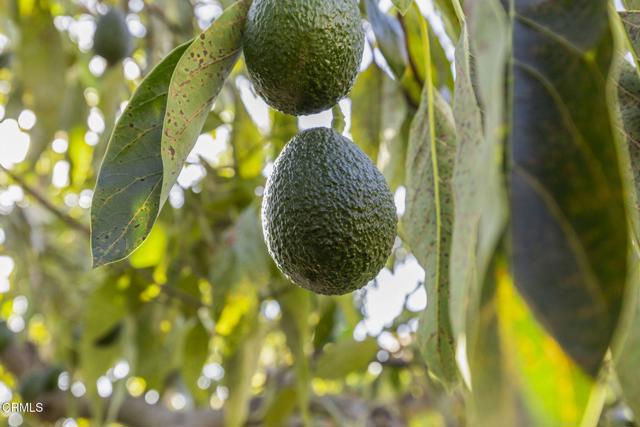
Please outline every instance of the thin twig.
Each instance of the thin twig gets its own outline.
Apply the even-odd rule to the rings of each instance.
[[[79,231],[88,236],[90,236],[90,231],[89,227],[62,211],[30,185],[20,176],[1,165],[0,166],[0,170],[4,171],[10,178],[22,187],[23,190],[30,195],[40,204],[50,212],[71,227]]]

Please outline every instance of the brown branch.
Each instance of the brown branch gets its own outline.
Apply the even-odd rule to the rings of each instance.
[[[64,212],[57,207],[30,185],[20,176],[1,165],[0,166],[0,170],[4,171],[10,178],[22,187],[23,190],[30,195],[41,205],[51,213],[71,227],[79,231],[88,236],[90,235],[90,228]]]
[[[152,426],[157,427],[224,427],[224,418],[221,410],[196,410],[179,412],[173,411],[161,404],[149,404],[144,399],[128,396],[120,407],[116,417],[116,421],[130,427]],[[8,330],[5,324],[1,322],[2,334],[6,340],[0,352],[0,363],[19,380],[32,373],[46,368],[46,364],[40,359],[35,345],[29,342],[22,342]],[[59,390],[43,391],[32,403],[43,403],[44,407],[42,412],[35,415],[44,420],[52,422],[64,417],[70,413],[70,399],[74,400],[74,406],[79,416],[91,418],[92,414],[91,406],[87,400],[82,398],[74,398],[66,392]],[[108,407],[109,399],[105,398],[104,407]]]

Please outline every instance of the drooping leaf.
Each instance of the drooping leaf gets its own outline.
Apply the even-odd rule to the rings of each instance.
[[[51,141],[55,132],[58,128],[61,115],[60,105],[64,102],[66,79],[66,66],[62,40],[60,32],[55,28],[48,1],[40,0],[33,0],[29,9],[21,7],[20,22],[21,35],[19,48],[17,52],[20,60],[18,73],[23,83],[23,99],[28,100],[27,104],[36,114],[37,120],[34,128],[31,133],[31,143],[28,157],[31,162],[35,162],[46,147]]]
[[[458,138],[458,145],[453,181],[453,194],[455,207],[450,270],[450,311],[454,337],[473,335],[473,331],[467,331],[467,326],[476,328],[481,290],[485,279],[485,275],[506,222],[506,197],[501,170],[502,166],[503,148],[499,133],[502,128],[502,79],[508,34],[504,15],[493,15],[473,19],[477,26],[470,29],[464,26],[456,50],[456,78],[453,108]],[[486,47],[481,54],[476,54],[473,68],[485,99],[491,99],[492,108],[487,110],[484,130],[474,83],[471,76],[472,65],[470,55],[470,34],[478,38],[475,43]],[[492,2],[477,1],[468,3],[472,13],[491,11]],[[480,27],[483,22],[487,27]]]
[[[177,48],[155,67],[136,90],[117,123],[113,133],[100,171],[93,198],[91,211],[92,227],[91,241],[94,267],[125,258],[142,243],[150,232],[158,214],[160,203],[160,191],[163,173],[160,145],[162,130],[162,122],[166,106],[168,86],[175,66],[189,44],[185,44]]]
[[[408,51],[409,62],[413,78],[417,80],[419,84],[423,84],[426,78],[426,69],[420,30],[421,20],[425,18],[415,8],[411,8],[400,20],[407,40],[406,43]],[[442,46],[440,39],[434,32],[432,26],[428,26],[431,57],[433,84],[437,87],[446,87],[452,90],[454,85],[451,69],[451,65]]]
[[[630,269],[625,299],[625,308],[618,328],[616,345],[612,348],[615,364],[615,368],[625,401],[637,419],[640,413],[640,381],[637,367],[640,360],[640,268],[640,261],[636,246],[634,243],[630,260]],[[634,239],[638,239],[638,222],[637,218],[640,196],[640,76],[637,69],[619,57],[620,71],[618,79],[618,87],[619,127],[622,134],[620,155],[621,163],[626,171],[626,182],[633,185],[629,199],[633,202],[628,211],[634,230]],[[640,37],[633,37],[631,33],[637,31],[637,26],[629,25],[639,14],[621,14],[624,27],[636,57],[640,49]]]
[[[406,172],[406,210],[402,221],[408,245],[426,272],[425,285],[428,297],[427,309],[423,311],[418,337],[420,348],[430,371],[447,386],[455,384],[457,377],[454,339],[451,328],[449,312],[449,269],[452,227],[454,212],[453,208],[452,181],[456,149],[456,138],[455,125],[450,107],[436,91],[434,102],[435,129],[436,141],[431,141],[427,109],[429,100],[426,84],[421,103],[412,124],[407,153]]]
[[[309,384],[311,379],[310,375],[308,357],[305,349],[310,338],[310,330],[308,320],[311,310],[311,294],[307,291],[297,287],[294,287],[280,298],[280,302],[282,310],[281,326],[285,334],[288,346],[293,356],[294,366],[296,376],[295,381],[296,399],[299,410],[306,425],[310,425],[309,412],[308,408],[310,396]]]
[[[406,141],[401,134],[401,129],[404,120],[407,115],[407,108],[403,93],[397,82],[389,77],[373,62],[367,69],[359,74],[351,94],[352,105],[351,126],[351,132],[353,139],[374,162],[378,161],[378,165],[384,172],[392,187],[396,187],[401,180],[398,176],[404,168],[404,158],[406,147]],[[385,154],[379,156],[380,150]]]
[[[184,342],[184,347],[181,366],[181,372],[184,381],[194,395],[198,395],[200,391],[197,386],[197,381],[202,371],[205,362],[209,353],[209,333],[197,318],[196,323],[190,328],[185,337]]]
[[[458,40],[460,35],[461,26],[456,14],[454,2],[455,0],[435,0],[435,4],[437,8],[440,12],[441,18],[443,19],[445,30],[448,36],[453,40]]]
[[[229,397],[225,404],[225,425],[232,427],[239,427],[245,425],[249,411],[249,402],[251,395],[251,380],[257,367],[265,333],[265,326],[259,320],[258,316],[254,313],[246,316],[243,322],[247,332],[243,339],[236,348],[232,355],[225,362],[225,376],[226,384],[229,389]]]
[[[397,7],[402,14],[405,14],[411,5],[413,1],[414,0],[392,0],[393,4]]]
[[[397,19],[382,12],[379,8],[376,0],[366,0],[366,4],[367,18],[371,25],[376,38],[377,44],[391,70],[397,78],[401,78],[408,63],[408,58],[405,40],[405,36],[401,26]]]
[[[359,145],[368,156],[375,162],[377,158],[382,134],[382,107],[384,102],[383,97],[383,82],[386,77],[383,71],[378,68],[373,62],[367,69],[359,74],[357,78],[351,93],[352,107],[352,119],[351,132],[354,142]]]
[[[235,169],[241,178],[252,178],[258,176],[262,171],[264,157],[265,155],[263,138],[255,124],[248,113],[241,99],[239,92],[235,91],[235,113],[232,128],[230,142],[234,152]]]
[[[239,0],[230,7],[205,31],[196,37],[180,59],[171,79],[162,135],[161,150],[164,173],[160,201],[166,199],[198,137],[213,103],[241,53],[241,45],[247,11],[250,5],[250,0]]]
[[[514,54],[511,141],[510,201],[513,220],[511,232],[513,270],[516,285],[537,317],[564,349],[589,375],[596,376],[611,341],[620,314],[627,275],[629,236],[621,174],[608,100],[607,88],[613,53],[613,40],[606,0],[565,3],[549,2],[543,9],[529,0],[516,0],[513,27],[513,50]]]
[[[315,375],[320,378],[331,379],[343,379],[347,374],[357,371],[365,371],[370,363],[374,358],[378,348],[376,341],[372,338],[368,338],[362,341],[356,341],[351,338],[346,338],[334,344],[328,344],[316,364]]]

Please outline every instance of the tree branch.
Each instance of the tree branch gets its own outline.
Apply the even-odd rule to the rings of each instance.
[[[0,170],[4,171],[12,180],[19,184],[22,189],[31,196],[46,209],[61,220],[71,227],[79,231],[88,236],[90,235],[90,228],[61,210],[50,202],[49,200],[42,195],[34,188],[29,185],[22,177],[1,165],[0,166]]]

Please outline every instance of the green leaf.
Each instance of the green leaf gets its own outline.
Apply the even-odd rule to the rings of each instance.
[[[629,39],[630,44],[630,48],[634,51],[636,58],[640,52],[640,12],[620,12],[619,15],[624,27],[624,29]]]
[[[413,1],[414,0],[392,0],[393,4],[397,7],[402,14],[404,14],[407,12]]]
[[[408,245],[426,272],[425,285],[428,297],[428,306],[423,312],[418,336],[419,344],[429,370],[447,386],[453,386],[457,380],[457,369],[455,357],[455,342],[451,328],[449,312],[449,267],[451,244],[452,225],[454,216],[452,190],[452,180],[456,149],[456,138],[455,125],[450,107],[439,94],[435,91],[434,106],[436,141],[431,141],[427,111],[429,100],[426,84],[420,107],[416,114],[412,124],[407,153],[406,174],[406,210],[402,221]]]
[[[267,284],[269,280],[271,260],[268,254],[267,248],[264,241],[260,219],[259,210],[256,205],[251,205],[242,212],[235,225],[234,230],[234,241],[231,249],[235,256],[237,273],[239,278],[246,278],[252,282],[256,286]]]
[[[28,158],[32,162],[37,161],[58,128],[61,116],[61,106],[64,101],[66,81],[65,77],[67,67],[61,34],[55,27],[48,3],[43,1],[34,1],[30,10],[23,9],[20,19],[20,43],[17,53],[20,60],[17,75],[22,81],[26,105],[33,110],[37,117],[36,125],[31,132],[31,141]]]
[[[209,352],[209,344],[210,338],[209,333],[197,318],[195,323],[188,331],[184,340],[183,355],[182,362],[180,367],[184,382],[194,395],[198,395],[201,391],[197,386],[197,381],[202,372],[205,361],[206,362]]]
[[[623,0],[623,3],[626,9],[629,10],[636,10],[640,9],[640,0]]]
[[[264,425],[267,427],[279,427],[287,425],[287,420],[291,415],[295,409],[296,401],[298,397],[296,388],[292,387],[286,387],[277,391],[277,393],[266,411],[264,418]]]
[[[489,16],[485,28],[475,28],[471,34],[478,38],[477,43],[487,47],[475,57],[474,68],[485,98],[492,99],[491,108],[486,111],[486,131],[483,127],[479,103],[471,77],[472,65],[470,55],[468,28],[464,26],[456,50],[456,77],[453,109],[458,139],[458,148],[453,180],[453,194],[455,207],[450,268],[450,311],[454,337],[465,336],[472,339],[473,329],[477,329],[480,296],[487,269],[494,255],[495,248],[504,229],[507,217],[505,192],[502,173],[503,145],[498,133],[502,126],[502,79],[508,34],[504,15]],[[476,9],[491,6],[486,2],[471,3]]]
[[[594,376],[598,373],[619,319],[627,276],[629,233],[621,174],[608,100],[608,86],[614,49],[608,14],[609,1],[591,0],[588,5],[573,3],[552,3],[542,9],[524,0],[516,0],[513,27],[513,48],[514,56],[513,79],[510,186],[512,219],[511,236],[513,270],[516,285],[540,321],[568,354],[589,374]],[[571,25],[560,25],[564,20],[571,20]]]
[[[627,404],[638,419],[640,412],[640,381],[637,367],[640,360],[640,270],[640,262],[637,250],[637,245],[633,245],[629,277],[625,299],[625,308],[617,333],[617,342],[613,349],[615,368],[622,392]],[[633,202],[628,211],[635,231],[634,236],[638,240],[638,222],[637,218],[640,196],[640,77],[637,69],[633,67],[622,58],[619,58],[621,68],[618,80],[618,99],[620,118],[619,126],[624,137],[620,157],[626,171],[626,182],[634,185],[628,198]],[[637,26],[628,24],[638,19],[639,13],[620,13],[631,45],[636,54],[640,51],[640,39],[637,32]]]
[[[246,109],[238,91],[234,91],[235,95],[235,113],[232,128],[230,143],[234,151],[235,166],[239,176],[242,178],[253,178],[261,174],[265,155],[263,138],[254,122],[252,120]]]
[[[492,262],[487,268],[478,303],[481,308],[475,320],[477,324],[477,332],[467,340],[468,365],[471,376],[471,390],[468,408],[469,425],[480,426],[510,427],[521,424],[521,420],[517,411],[517,403],[520,396],[516,394],[511,376],[507,369],[507,354],[500,331],[497,300],[498,274],[496,262]]]
[[[513,282],[507,273],[503,271],[498,277],[496,297],[500,334],[505,356],[509,355],[510,380],[517,385],[519,394],[523,397],[520,409],[526,412],[530,425],[542,426],[579,425],[595,425],[596,423],[580,424],[588,406],[594,383],[562,350],[558,344],[541,327],[516,291]]]
[[[370,363],[374,358],[378,350],[378,346],[374,338],[367,338],[362,341],[356,341],[351,338],[346,338],[334,344],[328,344],[316,364],[315,375],[320,378],[331,379],[343,379],[350,373],[358,371],[365,371]]]
[[[376,64],[372,63],[367,69],[359,74],[351,93],[352,107],[351,132],[353,139],[375,163],[378,159],[379,151],[394,153],[394,156],[383,156],[384,163],[380,165],[382,169],[390,172],[391,184],[396,184],[398,172],[395,168],[404,169],[404,157],[406,148],[401,133],[401,128],[407,113],[406,103],[402,91],[397,82],[388,77]],[[402,165],[394,165],[393,162],[402,162]]]
[[[383,98],[383,87],[385,76],[383,72],[377,67],[374,62],[364,71],[359,73],[350,96],[352,101],[352,117],[351,132],[353,139],[375,163],[377,158],[383,130],[382,118]]]
[[[251,380],[257,368],[260,354],[265,334],[265,325],[260,323],[258,316],[254,313],[247,316],[243,321],[248,332],[242,341],[225,363],[225,382],[229,389],[229,397],[225,404],[225,425],[232,427],[239,427],[245,425],[249,410],[249,401],[251,397]]]
[[[309,369],[308,357],[306,352],[305,347],[310,340],[310,330],[308,320],[311,313],[311,294],[307,291],[295,286],[280,298],[280,302],[282,310],[281,327],[285,334],[288,346],[293,356],[296,379],[295,385],[297,405],[302,415],[305,425],[310,425],[309,412],[308,408],[309,404],[310,392],[309,385],[311,379]]]
[[[158,265],[166,255],[168,244],[167,230],[160,224],[159,224],[154,227],[146,240],[130,258],[130,263],[132,267],[140,269],[151,267]]]
[[[200,133],[212,106],[231,70],[241,54],[241,45],[246,15],[251,2],[247,0],[239,0],[225,11],[209,28],[199,35],[187,49],[176,67],[169,86],[169,93],[162,134],[161,151],[164,171],[160,201],[165,201],[179,174],[186,158],[191,151]]]
[[[94,194],[91,211],[92,232],[91,237],[93,260],[94,267],[123,259],[138,247],[147,237],[156,219],[160,204],[160,190],[163,172],[160,154],[161,129],[167,100],[167,92],[171,76],[175,67],[188,45],[188,43],[177,48],[155,67],[136,90],[117,123],[111,138],[99,175]]]
[[[366,4],[367,18],[373,29],[378,47],[382,53],[386,61],[396,78],[401,78],[408,63],[408,58],[404,32],[398,20],[382,12],[379,8],[376,0],[366,0]]]

